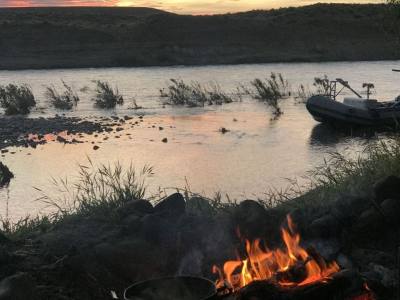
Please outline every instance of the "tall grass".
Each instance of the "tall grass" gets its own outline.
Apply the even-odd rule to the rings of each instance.
[[[108,109],[115,108],[117,104],[118,105],[122,105],[124,101],[123,97],[119,92],[117,86],[116,88],[112,88],[110,84],[108,82],[97,80],[98,81],[94,81],[96,85],[95,92],[95,94],[92,99],[97,107],[102,108]]]
[[[269,105],[273,109],[273,113],[275,118],[279,117],[283,112],[279,104],[279,100],[283,99],[291,95],[290,88],[289,84],[287,80],[283,78],[282,74],[271,73],[270,77],[264,80],[257,78],[252,81],[250,89],[246,91],[254,98]]]
[[[79,98],[77,94],[72,88],[72,87],[68,85],[62,80],[62,84],[64,88],[64,91],[60,94],[53,85],[49,86],[46,87],[45,96],[48,100],[56,109],[69,110],[76,106],[79,100]]]
[[[229,103],[233,102],[233,97],[224,92],[221,88],[217,82],[211,82],[206,85],[201,85],[199,82],[195,81],[190,82],[189,84],[179,79],[170,79],[170,83],[167,89],[160,89],[160,97],[164,99],[164,104],[173,105],[185,105],[191,107],[205,106],[206,104],[211,105],[220,105],[224,103]]]
[[[31,110],[36,104],[34,96],[31,89],[28,85],[24,84],[20,85],[10,84],[6,86],[0,86],[0,105],[4,110],[6,115],[10,115],[23,114],[23,115],[28,114]]]
[[[315,95],[328,95],[329,93],[330,85],[330,81],[326,74],[322,77],[316,77],[315,76],[313,85],[315,89]]]
[[[43,195],[37,201],[51,208],[54,212],[45,216],[29,217],[23,218],[17,222],[13,222],[7,217],[0,218],[0,230],[7,234],[10,238],[16,238],[24,234],[40,230],[45,230],[72,217],[93,217],[100,218],[106,222],[115,220],[117,218],[116,209],[122,206],[130,200],[141,199],[145,199],[146,187],[146,179],[153,174],[153,169],[147,165],[138,171],[131,165],[125,168],[119,163],[112,165],[102,165],[96,166],[89,160],[87,165],[79,165],[79,174],[73,184],[67,179],[53,179],[53,183],[59,195],[49,195],[43,190],[36,188]]]

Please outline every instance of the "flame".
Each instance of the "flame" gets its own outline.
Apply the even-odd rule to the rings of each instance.
[[[364,288],[365,290],[363,294],[357,296],[352,298],[352,300],[374,300],[376,299],[374,294],[372,290],[369,287],[367,283],[364,283]]]
[[[300,236],[296,231],[291,217],[287,215],[287,229],[282,227],[281,234],[286,248],[271,250],[263,246],[261,240],[257,239],[252,242],[246,240],[246,258],[225,262],[222,270],[214,265],[213,272],[220,276],[216,283],[218,288],[227,287],[235,291],[249,284],[254,281],[265,280],[269,280],[285,288],[308,285],[317,282],[325,282],[329,280],[333,274],[339,271],[340,269],[336,262],[327,263],[323,258],[316,255],[312,255],[300,246]]]

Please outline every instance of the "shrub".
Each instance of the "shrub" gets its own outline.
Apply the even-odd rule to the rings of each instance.
[[[247,91],[254,98],[267,104],[273,108],[273,113],[275,118],[279,117],[283,113],[279,105],[278,100],[283,99],[291,95],[288,81],[283,78],[282,74],[278,73],[279,74],[271,73],[270,77],[265,80],[265,81],[257,78],[251,82],[252,89]]]
[[[119,93],[118,88],[113,89],[109,83],[98,80],[94,82],[96,83],[95,96],[91,99],[95,102],[95,106],[108,109],[117,107],[115,106],[117,105],[122,105],[124,101],[123,96]]]
[[[73,91],[72,87],[67,85],[63,80],[62,83],[65,89],[63,93],[61,94],[56,90],[54,86],[50,86],[46,87],[45,96],[55,108],[65,110],[69,110],[76,106],[79,100],[79,98],[77,94]]]
[[[205,104],[212,105],[220,105],[224,103],[229,103],[233,102],[233,98],[223,91],[217,82],[211,82],[207,85],[202,85],[198,82],[194,81],[189,84],[186,83],[182,80],[174,79],[170,79],[171,84],[168,87],[166,92],[165,88],[160,90],[160,97],[168,99],[163,103],[171,105],[186,105],[191,107],[204,106]]]
[[[327,75],[322,76],[324,77],[316,77],[315,76],[313,85],[316,89],[316,94],[319,95],[326,95],[329,93],[330,85],[330,81],[327,76]]]
[[[30,112],[31,108],[35,106],[36,104],[31,88],[27,84],[18,85],[14,84],[10,84],[6,86],[0,86],[0,103],[1,107],[5,109],[5,115],[27,114]]]
[[[14,174],[10,171],[8,167],[1,162],[0,163],[0,188],[3,187],[8,186],[8,185],[13,177],[14,177]]]

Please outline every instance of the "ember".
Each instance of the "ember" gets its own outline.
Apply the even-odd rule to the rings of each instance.
[[[281,230],[285,248],[272,250],[262,246],[261,240],[257,239],[252,242],[246,240],[246,258],[225,262],[222,270],[214,265],[213,272],[220,276],[216,283],[218,288],[226,287],[231,290],[236,291],[246,286],[255,281],[268,281],[282,288],[287,288],[310,285],[318,282],[324,283],[330,280],[332,275],[338,272],[340,269],[336,262],[327,263],[322,257],[313,251],[302,248],[300,244],[300,235],[296,232],[295,227],[290,216],[287,216],[287,228],[282,228]]]

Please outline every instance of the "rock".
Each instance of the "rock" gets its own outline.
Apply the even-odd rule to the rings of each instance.
[[[234,219],[238,228],[243,236],[249,239],[260,237],[264,236],[264,231],[266,227],[268,227],[266,222],[268,218],[267,213],[265,209],[262,205],[257,202],[253,200],[245,200],[239,204],[234,213]]]
[[[15,275],[8,277],[4,279],[0,282],[0,300],[24,300],[28,299],[32,300],[37,299],[35,288],[34,280],[31,276],[26,273],[20,273]]]
[[[223,134],[224,134],[230,131],[224,127],[222,127],[218,130]]]
[[[140,199],[142,200],[133,200],[129,201],[124,205],[122,207],[118,208],[118,212],[120,216],[125,217],[131,215],[143,215],[150,214],[154,212],[154,209],[152,205],[149,201]]]
[[[168,141],[168,139],[167,138],[163,138],[162,141],[163,143],[167,143]]]
[[[380,203],[386,199],[392,198],[396,199],[400,199],[400,178],[396,176],[392,175],[391,175],[379,181],[374,185],[374,189],[375,197],[378,203]]]
[[[128,234],[133,233],[135,233],[141,230],[142,223],[141,218],[141,217],[136,215],[130,215],[132,216],[128,216],[125,220],[124,218],[124,223],[126,226],[124,229],[124,233]]]
[[[370,263],[368,266],[370,270],[374,272],[379,276],[379,280],[382,285],[387,288],[394,288],[398,286],[398,282],[397,280],[398,278],[397,273],[395,270],[391,270],[381,265]]]
[[[340,234],[342,228],[340,223],[338,219],[332,215],[331,214],[327,214],[313,221],[312,222],[308,228],[308,233],[310,233],[313,237],[324,238],[330,237],[337,236]]]
[[[385,199],[381,204],[382,213],[383,213],[385,217],[387,222],[398,225],[400,222],[399,216],[400,214],[400,199]]]
[[[209,216],[212,214],[213,210],[208,200],[205,199],[200,197],[191,197],[186,203],[186,210],[188,214],[193,215],[200,216],[204,215],[205,216]]]
[[[161,126],[158,127],[161,132],[164,128]]]
[[[96,145],[94,147],[93,145],[93,150],[98,150],[100,147]]]
[[[157,245],[162,245],[162,249],[175,249],[177,246],[177,241],[178,237],[176,227],[174,224],[167,219],[160,217],[162,216],[154,215],[147,215],[143,217],[142,222],[141,233],[141,237],[148,242]]]
[[[378,232],[377,228],[383,221],[383,219],[381,215],[374,208],[370,208],[361,213],[360,217],[357,219],[353,227],[354,230],[360,234],[367,234],[371,233],[370,230],[373,229],[372,233],[373,232],[376,233]]]
[[[186,204],[184,199],[182,195],[179,193],[174,193],[164,199],[154,207],[154,211],[159,214],[177,217],[185,213],[186,208]]]

